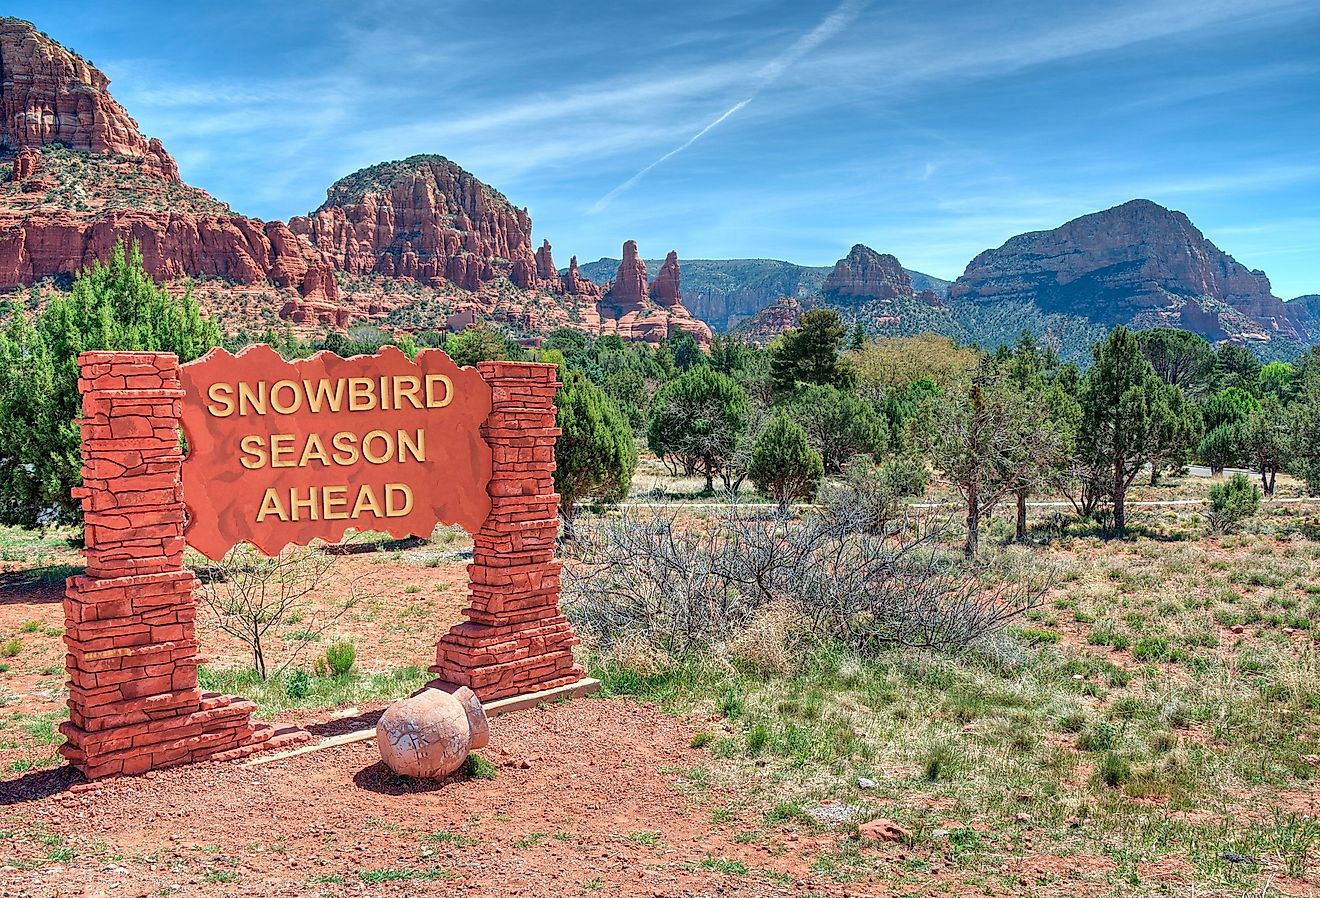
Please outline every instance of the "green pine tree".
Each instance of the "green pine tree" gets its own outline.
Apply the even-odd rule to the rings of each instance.
[[[752,453],[749,474],[758,489],[771,495],[777,501],[781,513],[786,513],[793,500],[811,498],[825,473],[821,456],[810,445],[803,429],[781,412],[775,416],[756,439]]]

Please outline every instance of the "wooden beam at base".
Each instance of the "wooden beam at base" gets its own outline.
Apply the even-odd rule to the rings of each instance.
[[[551,689],[499,699],[482,706],[488,717],[496,717],[509,713],[559,701],[565,701],[596,693],[601,689],[600,681],[593,678],[584,678],[574,683]],[[320,750],[368,740],[375,737],[376,731],[374,727],[325,738],[319,742],[275,754],[258,757],[245,762],[243,766],[255,766],[286,759]],[[445,685],[436,680],[422,688],[436,688]]]

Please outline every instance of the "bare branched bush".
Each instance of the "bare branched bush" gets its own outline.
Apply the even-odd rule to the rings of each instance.
[[[967,647],[1040,602],[1049,581],[1019,553],[1005,553],[983,562],[971,562],[946,547],[953,528],[947,518],[904,511],[883,522],[871,514],[812,513],[800,521],[736,506],[707,521],[679,523],[675,509],[642,507],[584,529],[564,574],[567,604],[577,626],[605,649],[620,639],[641,639],[673,654],[725,646],[742,635],[765,608],[790,606],[802,620],[804,630],[819,639],[836,640],[865,655],[893,645],[951,650]]]
[[[277,556],[266,556],[243,542],[229,551],[224,558],[198,570],[202,583],[199,595],[220,629],[242,642],[251,651],[254,669],[263,680],[272,672],[279,674],[294,661],[309,642],[315,641],[356,605],[361,596],[360,581],[339,578],[335,563],[341,555],[316,547],[289,548]],[[271,633],[296,622],[300,627],[300,637],[293,647],[271,672],[268,639]],[[330,602],[319,600],[332,577],[345,596]]]

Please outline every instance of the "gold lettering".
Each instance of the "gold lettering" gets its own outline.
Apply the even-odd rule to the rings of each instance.
[[[413,500],[411,489],[406,484],[392,483],[385,484],[386,512],[386,517],[400,517],[405,516],[412,510]],[[401,508],[394,503],[396,494],[402,494],[403,504]]]
[[[267,463],[264,440],[260,435],[247,435],[240,440],[240,449],[244,456],[240,459],[240,463],[246,468],[253,470],[265,467]]]
[[[361,449],[364,459],[373,464],[382,464],[389,461],[394,452],[394,442],[389,433],[381,430],[372,430],[363,437],[361,443]],[[384,452],[374,455],[371,448],[372,441],[377,439],[385,442]]]
[[[447,406],[453,401],[453,387],[451,379],[445,375],[435,374],[426,374],[425,379],[426,403],[427,408],[439,408]],[[443,383],[444,395],[440,398],[435,397],[435,386]]]
[[[325,446],[320,434],[314,432],[309,434],[298,462],[298,467],[306,467],[311,460],[317,460],[324,466],[330,466],[330,460],[327,455]]]
[[[413,375],[403,375],[395,377],[393,388],[393,404],[396,409],[402,409],[402,398],[406,398],[413,408],[420,410],[423,406],[418,395],[421,390],[421,382],[419,378]],[[407,384],[407,389],[403,386]]]
[[[375,384],[371,378],[359,377],[348,378],[349,403],[348,407],[350,411],[364,411],[376,408]]]
[[[405,455],[410,454],[418,462],[425,462],[425,430],[420,428],[415,431],[415,441],[403,430],[398,430],[398,462],[406,461]]]
[[[363,510],[370,510],[373,516],[382,517],[383,513],[377,497],[370,484],[364,484],[359,491],[350,516],[355,519],[361,516]]]
[[[314,391],[310,381],[304,380],[303,384],[307,395],[308,406],[312,412],[320,412],[323,406],[328,403],[330,410],[336,412],[341,410],[345,383],[343,379],[330,380],[323,378],[317,382]],[[333,382],[333,394],[330,386]]]
[[[271,387],[269,399],[271,407],[279,414],[292,414],[301,408],[303,397],[297,383],[291,380],[279,380]],[[293,395],[290,402],[282,406],[279,399],[281,389],[286,389]]]
[[[246,382],[238,382],[239,416],[247,416],[250,410],[255,410],[255,413],[263,415],[267,413],[267,384],[263,381],[259,381],[255,392],[250,384]]]
[[[294,434],[273,434],[269,439],[271,459],[270,463],[271,467],[294,467],[297,463],[290,458],[293,454],[293,448]]]
[[[290,488],[290,503],[293,522],[300,520],[299,513],[300,509],[306,509],[310,520],[318,520],[318,501],[317,490],[310,486],[307,491],[307,499],[299,499],[297,488]]]
[[[335,486],[324,486],[322,490],[323,506],[323,517],[328,520],[337,520],[346,519],[350,516],[344,509],[347,504],[346,494],[347,486],[337,485]]]
[[[287,513],[282,505],[278,494],[274,488],[266,488],[256,519],[258,523],[262,523],[267,515],[273,514],[283,521],[289,520]]]
[[[212,383],[208,390],[208,398],[211,400],[207,407],[209,413],[215,417],[227,417],[233,414],[235,407],[233,386],[222,382]]]
[[[345,467],[354,464],[359,460],[359,453],[356,446],[357,436],[351,432],[339,431],[332,438],[332,446],[336,450],[333,456],[335,463]]]

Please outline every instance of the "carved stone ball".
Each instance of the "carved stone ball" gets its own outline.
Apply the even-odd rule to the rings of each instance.
[[[394,773],[419,778],[438,778],[454,773],[463,765],[470,751],[485,746],[489,740],[489,724],[477,696],[465,686],[452,693],[429,688],[391,704],[378,721],[376,739],[381,759]]]

